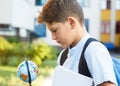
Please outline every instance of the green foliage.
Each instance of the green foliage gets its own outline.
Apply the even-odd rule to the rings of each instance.
[[[49,45],[44,42],[42,42],[38,44],[33,43],[31,44],[23,42],[15,43],[10,44],[9,42],[2,38],[0,38],[0,45],[3,45],[1,46],[0,47],[0,64],[5,65],[17,66],[18,64],[27,58],[28,59],[33,61],[39,66],[41,65],[43,61],[51,59],[54,59],[52,60],[56,59],[59,53],[59,51],[54,47]]]
[[[16,56],[12,56],[8,57],[8,58],[6,62],[7,62],[7,65],[14,66],[18,66],[16,65],[20,64],[20,62],[24,60],[23,58]]]
[[[12,47],[12,45],[2,37],[0,37],[0,51],[7,49],[13,48]]]
[[[58,55],[59,51],[55,48],[56,47],[50,46],[44,42],[43,42],[39,44],[32,44],[32,45],[31,49],[27,52],[27,56],[31,58],[32,58],[32,59],[37,65],[41,65],[44,60],[47,59],[55,59]],[[31,52],[32,52],[32,53],[31,54]]]
[[[7,64],[7,61],[6,60],[9,54],[9,51],[10,53],[12,48],[13,48],[11,44],[2,37],[0,37],[0,64]]]
[[[26,58],[26,54],[28,50],[29,52],[29,46],[31,45],[25,42],[18,42],[20,43],[15,43],[11,45],[15,48],[12,49],[12,53],[11,54],[16,56],[24,58],[25,56]]]
[[[18,38],[10,36],[8,36],[7,38],[7,42],[8,41],[11,43],[17,43],[21,41],[18,39]]]

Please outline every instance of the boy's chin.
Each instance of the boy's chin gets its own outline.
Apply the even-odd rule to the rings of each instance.
[[[59,43],[60,47],[65,48],[69,47],[65,45],[60,45]]]

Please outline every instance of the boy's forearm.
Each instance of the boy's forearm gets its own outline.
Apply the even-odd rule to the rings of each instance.
[[[113,83],[108,81],[109,82],[105,82],[97,86],[117,86],[117,85]]]

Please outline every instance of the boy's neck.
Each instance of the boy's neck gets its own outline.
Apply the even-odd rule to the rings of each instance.
[[[81,30],[76,31],[76,34],[74,42],[71,44],[70,48],[74,47],[83,37],[87,34],[87,32],[85,28],[84,28]]]

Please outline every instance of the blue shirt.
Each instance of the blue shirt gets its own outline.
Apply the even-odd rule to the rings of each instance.
[[[111,82],[116,83],[116,79],[114,73],[113,67],[113,63],[110,55],[108,51],[104,45],[100,43],[95,41],[95,42],[90,43],[88,47],[86,48],[85,53],[85,58],[90,72],[93,78],[95,85],[98,85],[106,81],[110,81]],[[68,57],[64,63],[63,66],[73,71],[78,73],[78,67],[79,61],[82,51],[83,48],[85,43],[86,43],[87,39],[91,37],[89,34],[86,34],[73,48],[69,48],[68,55],[67,55]],[[64,50],[63,50],[60,54],[58,58],[57,64],[60,65],[60,61],[61,55]]]

